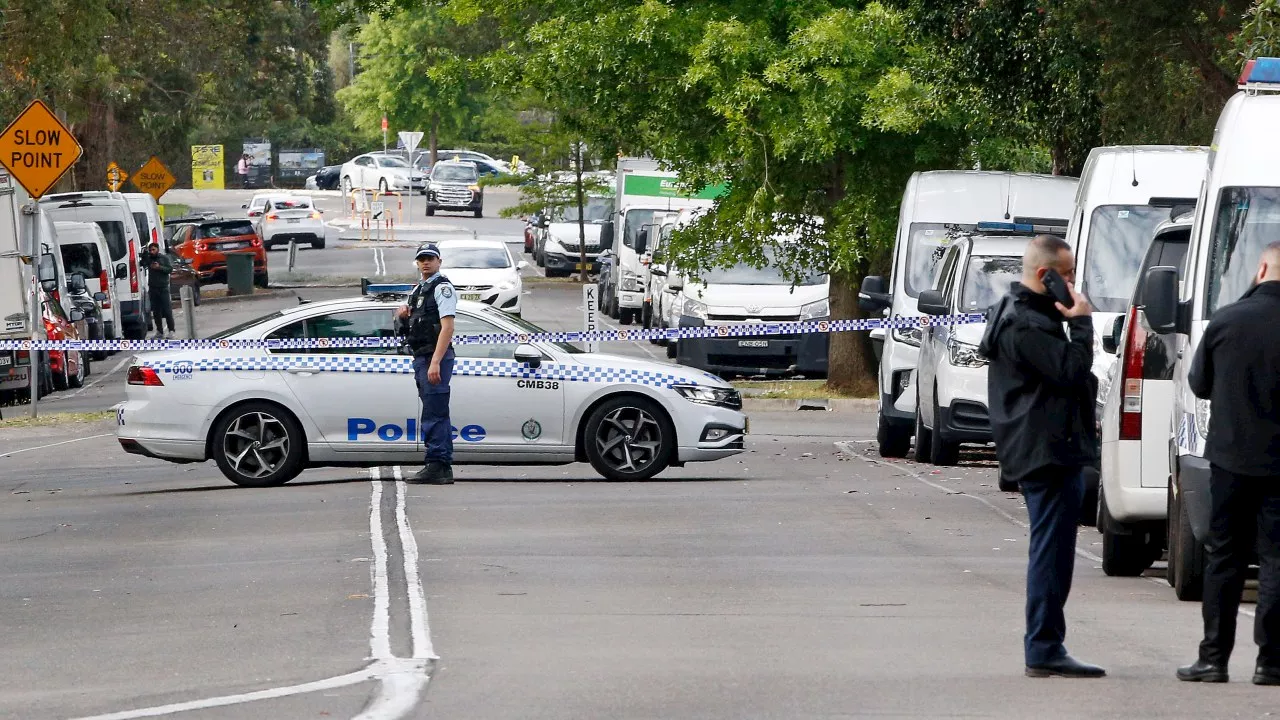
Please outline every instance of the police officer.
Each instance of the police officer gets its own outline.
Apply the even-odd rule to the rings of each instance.
[[[1177,669],[1177,677],[1182,681],[1228,682],[1228,663],[1236,638],[1237,616],[1249,560],[1255,548],[1259,559],[1258,595],[1253,638],[1259,646],[1253,684],[1280,686],[1280,431],[1280,336],[1274,331],[1280,321],[1280,242],[1265,247],[1253,287],[1236,303],[1217,309],[1200,342],[1187,379],[1196,397],[1210,400],[1212,409],[1204,453],[1210,464],[1209,500],[1211,519],[1205,544],[1206,554],[1202,608],[1204,633],[1196,663]]]
[[[446,277],[440,274],[441,256],[436,242],[425,242],[418,247],[415,258],[422,279],[397,314],[401,330],[414,356],[413,366],[417,388],[422,404],[421,424],[426,448],[424,469],[411,477],[408,481],[432,484],[453,484],[452,463],[452,433],[449,409],[450,383],[454,368],[455,356],[452,346],[457,299],[455,289]]]

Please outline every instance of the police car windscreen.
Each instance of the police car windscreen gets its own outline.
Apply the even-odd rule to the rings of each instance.
[[[455,247],[444,250],[441,266],[444,269],[498,269],[511,267],[511,260],[505,248]]]
[[[1268,187],[1230,187],[1222,189],[1213,226],[1206,304],[1206,319],[1218,308],[1236,301],[1252,286],[1262,252],[1267,245],[1280,239],[1280,188]]]
[[[943,256],[954,240],[961,235],[973,232],[976,228],[976,224],[950,223],[929,223],[921,222],[911,224],[904,273],[904,283],[907,294],[914,299],[922,291],[931,288],[934,275]]]
[[[205,237],[212,238],[232,237],[255,234],[253,226],[248,220],[242,221],[232,221],[220,223],[210,223],[201,226],[202,233]]]
[[[972,256],[969,261],[961,297],[961,312],[970,312],[983,310],[995,304],[1010,288],[1011,283],[1019,280],[1022,272],[1022,258],[1006,256]]]
[[[1095,209],[1091,216],[1088,242],[1086,246],[1083,268],[1077,267],[1077,283],[1096,311],[1123,313],[1127,310],[1142,262],[1158,225],[1170,219],[1170,209],[1143,205],[1104,205]]]

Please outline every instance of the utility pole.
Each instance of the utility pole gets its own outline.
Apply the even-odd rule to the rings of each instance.
[[[575,144],[575,180],[578,214],[579,242],[579,253],[580,283],[587,284],[588,269],[586,255],[585,232],[585,207],[582,171],[583,160],[582,155],[583,143],[579,139]]]

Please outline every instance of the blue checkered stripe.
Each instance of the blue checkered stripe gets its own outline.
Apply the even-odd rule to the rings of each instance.
[[[626,329],[593,331],[562,331],[537,333],[456,335],[454,345],[482,345],[549,342],[623,342],[656,339],[731,338],[864,331],[882,328],[890,329],[982,323],[986,321],[983,312],[947,316],[897,316],[892,318],[772,323],[744,323],[728,325],[654,329]],[[293,339],[90,340],[29,341],[0,340],[0,350],[72,350],[95,351],[118,350],[139,352],[173,350],[238,350],[259,349],[280,350],[374,348],[400,348],[404,339],[395,337],[351,337],[347,338]]]
[[[188,374],[195,372],[236,371],[279,371],[303,367],[322,372],[413,375],[412,358],[400,356],[336,356],[274,356],[211,358],[143,362],[160,373]],[[536,369],[514,361],[458,358],[455,363],[454,376],[488,377],[608,383],[618,382],[666,388],[678,384],[699,384],[699,379],[717,380],[714,376],[704,373],[681,374],[624,368],[598,367],[547,363]]]

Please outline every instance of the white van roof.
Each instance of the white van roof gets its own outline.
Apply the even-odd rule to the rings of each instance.
[[[1019,217],[1069,219],[1078,181],[1073,177],[986,171],[963,171],[949,170],[920,172],[913,174],[904,197],[903,217],[912,223],[976,223],[986,221],[1004,221]]]
[[[1092,149],[1087,157],[1076,198],[1076,205],[1088,210],[1099,205],[1147,205],[1152,198],[1196,198],[1205,175],[1208,152],[1207,147],[1146,145],[1142,146],[1105,146]]]
[[[77,243],[96,244],[100,242],[105,246],[105,238],[100,227],[96,223],[90,222],[66,221],[55,221],[54,226],[57,233],[59,244]]]
[[[1280,94],[1240,92],[1228,100],[1218,123],[1210,160],[1215,174],[1220,178],[1219,186],[1280,186],[1280,176],[1276,173],[1280,165],[1280,144],[1275,141],[1277,129],[1280,125]]]

